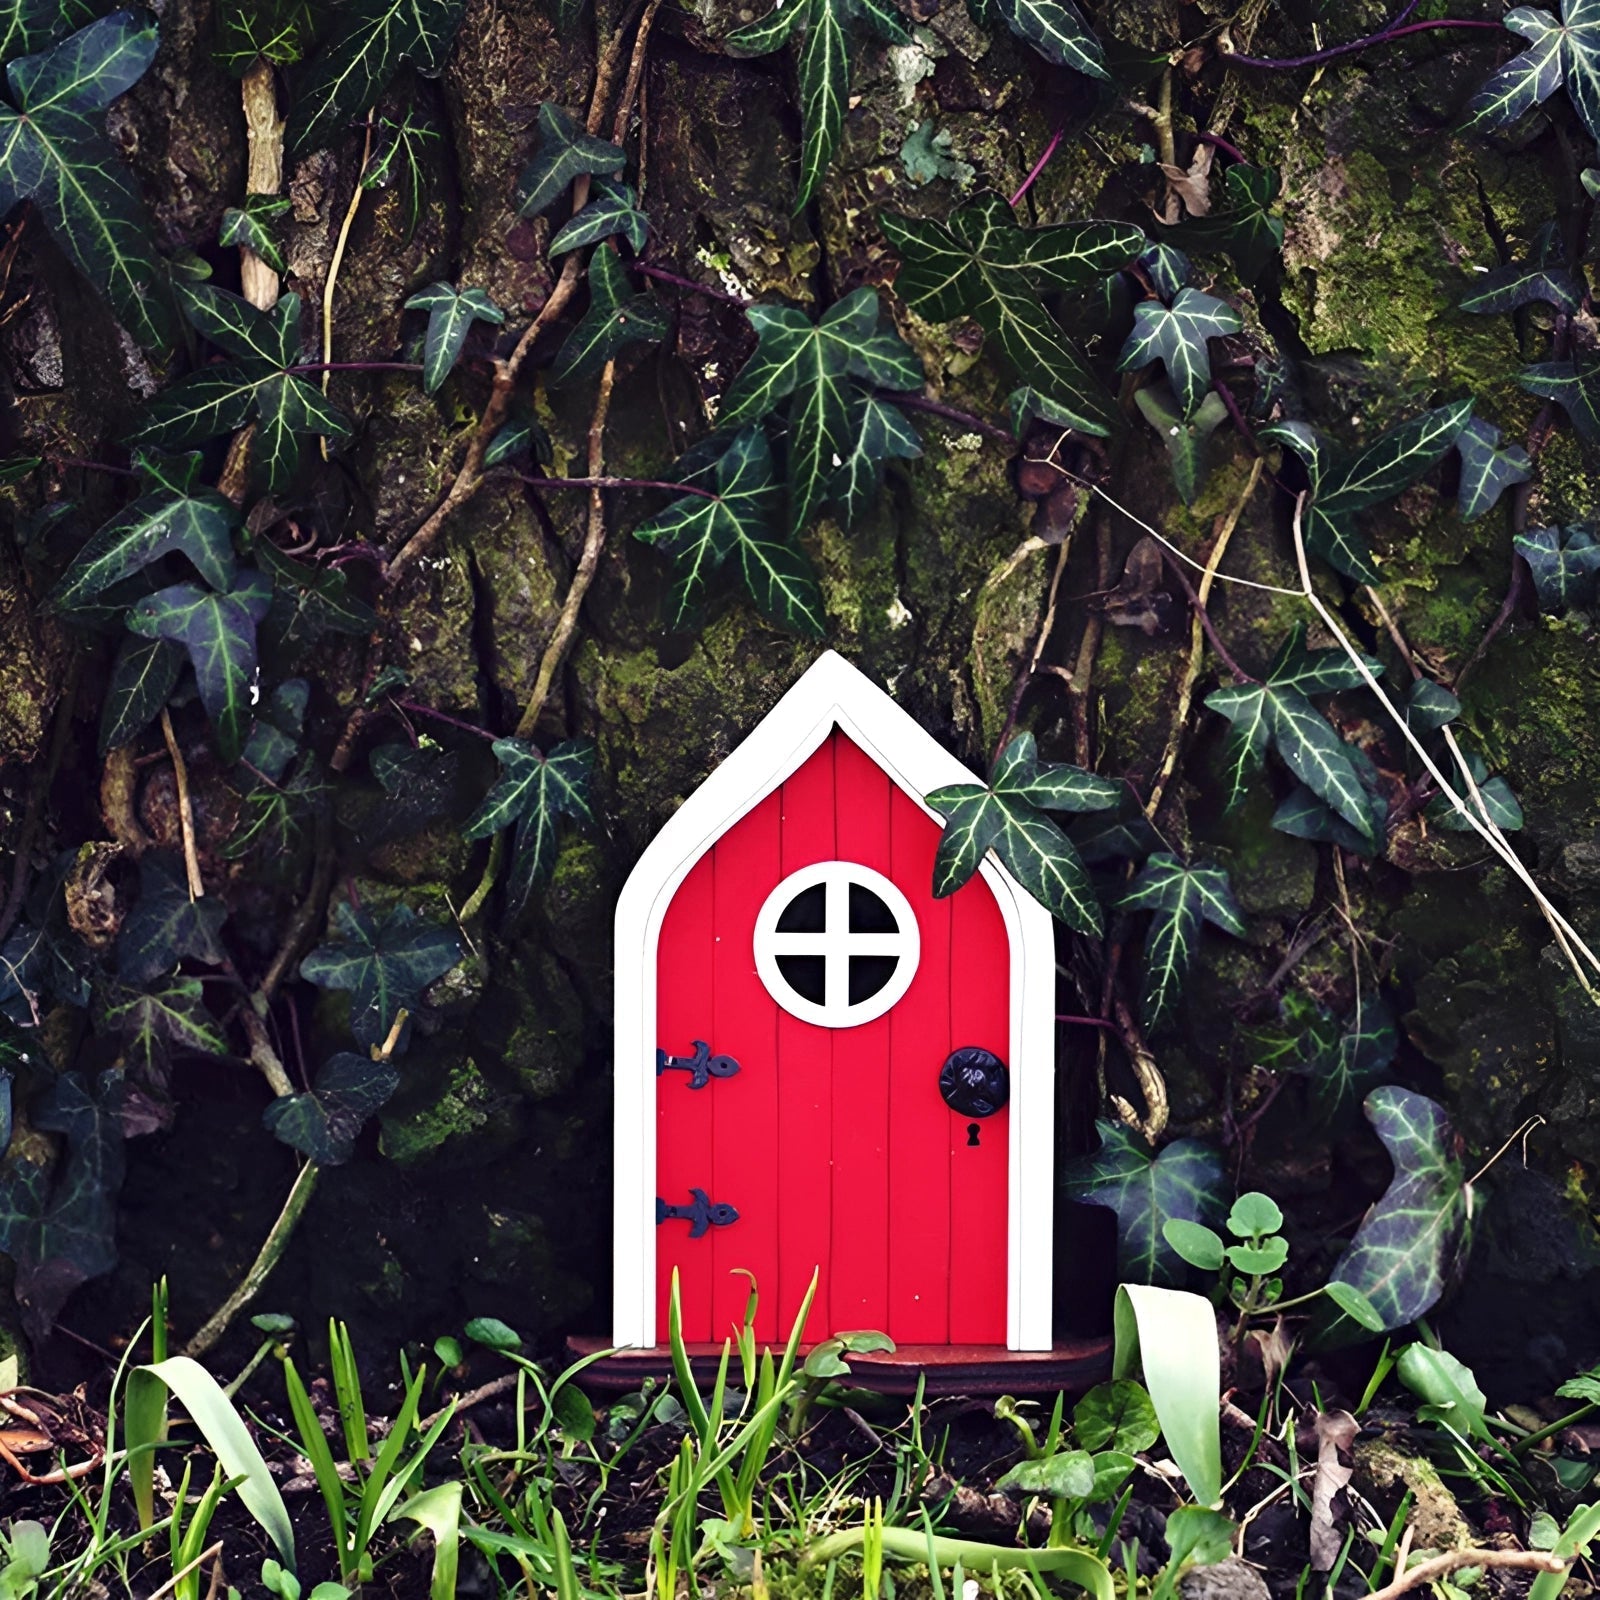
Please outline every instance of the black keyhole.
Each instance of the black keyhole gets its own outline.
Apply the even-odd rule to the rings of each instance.
[[[967,1125],[967,1148],[979,1147],[980,1125],[974,1122]]]

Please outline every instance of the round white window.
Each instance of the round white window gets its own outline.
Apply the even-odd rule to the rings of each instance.
[[[901,890],[875,870],[849,861],[827,861],[808,866],[784,878],[765,900],[755,923],[754,952],[758,973],[769,994],[785,1011],[805,1021],[829,1028],[850,1028],[880,1017],[904,995],[917,971],[921,936],[911,907]]]

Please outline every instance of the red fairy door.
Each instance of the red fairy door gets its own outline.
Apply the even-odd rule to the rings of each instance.
[[[807,1339],[850,1329],[879,1328],[901,1344],[1006,1344],[1009,1111],[991,1107],[1008,1049],[1010,960],[1006,929],[992,893],[980,877],[942,901],[930,892],[940,828],[838,729],[786,782],[731,827],[688,873],[666,913],[657,950],[657,1326],[664,1341],[672,1271],[679,1270],[685,1339],[719,1342],[742,1317],[752,1275],[761,1293],[757,1337],[785,1338],[815,1268],[821,1271]]]

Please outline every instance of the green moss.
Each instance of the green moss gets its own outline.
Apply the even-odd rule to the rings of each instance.
[[[408,1059],[401,1092],[380,1115],[380,1148],[385,1156],[401,1166],[441,1162],[453,1164],[488,1160],[508,1147],[518,1136],[520,1121],[514,1100],[494,1087],[470,1056],[452,1062],[441,1077],[427,1084],[411,1081],[422,1062]]]

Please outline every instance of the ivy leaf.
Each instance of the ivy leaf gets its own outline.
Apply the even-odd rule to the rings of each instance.
[[[1188,866],[1168,852],[1154,853],[1118,903],[1124,909],[1145,909],[1154,913],[1146,936],[1144,981],[1141,992],[1141,1021],[1146,1028],[1153,1028],[1171,1014],[1197,945],[1202,924],[1207,921],[1241,938],[1247,932],[1224,869],[1200,865]]]
[[[216,733],[219,755],[229,766],[239,758],[248,724],[257,674],[256,624],[265,616],[271,601],[270,585],[259,572],[245,572],[227,593],[203,590],[192,584],[176,584],[141,599],[127,615],[128,629],[143,637],[167,639],[184,647],[193,668],[200,697]]]
[[[1465,522],[1475,520],[1492,509],[1506,489],[1529,480],[1532,474],[1532,464],[1525,450],[1516,444],[1502,445],[1500,429],[1480,418],[1470,418],[1455,441],[1461,458],[1461,475],[1458,493],[1458,511]]]
[[[351,436],[350,424],[317,387],[290,369],[299,356],[301,301],[294,293],[283,295],[271,313],[260,311],[241,297],[200,282],[183,287],[180,297],[188,319],[210,340],[236,359],[218,366],[207,367],[176,383],[142,410],[140,425],[127,437],[136,442],[181,449],[241,428],[253,415],[259,423],[254,445],[255,475],[266,489],[276,492],[287,488],[299,467],[299,436],[308,432],[342,440]]]
[[[1382,1198],[1371,1208],[1331,1274],[1333,1281],[1346,1283],[1365,1294],[1381,1317],[1384,1331],[1394,1331],[1428,1312],[1440,1299],[1466,1249],[1471,1231],[1473,1192],[1456,1149],[1457,1139],[1443,1109],[1434,1100],[1393,1085],[1382,1085],[1367,1095],[1363,1111],[1394,1162],[1394,1177]]]
[[[995,9],[1011,31],[1051,63],[1069,67],[1092,78],[1111,82],[1101,45],[1072,0],[992,0]]]
[[[722,397],[718,420],[731,427],[756,420],[782,406],[788,427],[789,525],[798,534],[828,499],[847,460],[860,449],[860,436],[851,439],[852,418],[865,426],[877,416],[854,405],[863,384],[887,390],[920,390],[925,379],[920,359],[884,320],[877,291],[864,286],[828,308],[815,324],[793,308],[756,305],[746,315],[758,338],[757,347]]]
[[[117,972],[122,982],[137,987],[171,972],[182,958],[190,958],[214,967],[228,960],[219,932],[227,917],[226,903],[213,895],[191,900],[181,864],[163,851],[148,851],[140,860],[140,895],[117,940]]]
[[[1600,544],[1586,525],[1565,528],[1547,527],[1533,529],[1514,538],[1514,549],[1529,563],[1540,608],[1544,612],[1559,613],[1572,607],[1587,608],[1595,592],[1596,574],[1600,572]]]
[[[554,204],[580,175],[607,175],[620,172],[627,162],[623,149],[587,133],[560,106],[548,101],[541,104],[539,111],[540,147],[523,172],[518,184],[523,195],[518,214],[524,217],[536,216]]]
[[[273,1135],[321,1166],[340,1165],[348,1160],[363,1125],[393,1096],[401,1078],[394,1066],[350,1052],[341,1052],[331,1057],[317,1073],[312,1091],[278,1098],[263,1112],[262,1123]]]
[[[135,988],[119,983],[103,986],[94,996],[93,1013],[98,1033],[122,1035],[130,1056],[143,1064],[164,1068],[169,1051],[222,1057],[230,1052],[220,1025],[204,1005],[202,982],[195,977],[172,976],[152,985]]]
[[[152,240],[148,215],[135,181],[105,136],[102,112],[141,78],[156,53],[158,37],[154,19],[140,20],[130,11],[119,11],[93,22],[42,53],[13,59],[5,70],[14,105],[0,104],[0,201],[7,210],[19,200],[30,199],[59,247],[108,301],[119,319],[143,346],[156,349],[169,343],[171,320],[161,289],[163,274]],[[8,31],[14,40],[35,31],[12,23]]]
[[[910,45],[911,37],[898,13],[884,0],[790,0],[765,17],[733,32],[725,41],[731,53],[744,56],[763,55],[782,46],[796,31],[804,30],[796,61],[802,118],[801,176],[793,210],[800,211],[813,196],[839,143],[850,89],[848,21],[863,20],[890,45]]]
[[[1226,404],[1214,390],[1206,393],[1191,418],[1184,417],[1171,391],[1165,383],[1148,384],[1135,392],[1134,399],[1141,413],[1161,438],[1167,452],[1175,486],[1186,507],[1193,504],[1204,482],[1206,443],[1228,416]]]
[[[1284,240],[1284,222],[1270,213],[1281,192],[1281,176],[1275,169],[1261,168],[1237,162],[1225,169],[1223,204],[1204,217],[1191,217],[1175,227],[1162,229],[1184,249],[1214,249],[1226,252],[1234,261],[1246,285],[1254,285],[1280,255]]]
[[[422,198],[427,188],[430,143],[443,142],[439,129],[427,127],[414,112],[408,111],[399,122],[384,117],[382,125],[388,137],[386,143],[372,155],[362,173],[360,183],[364,190],[384,189],[399,180],[403,185],[405,223],[404,242],[410,243],[419,220]]]
[[[1095,1484],[1095,1462],[1089,1451],[1080,1449],[1055,1452],[1050,1455],[1021,1461],[1008,1470],[995,1484],[996,1490],[1085,1501],[1092,1494]]]
[[[631,343],[662,341],[670,330],[670,319],[657,297],[649,291],[635,294],[617,251],[603,245],[591,255],[588,272],[590,302],[587,311],[559,349],[549,378],[552,385],[559,386],[596,372]]]
[[[1419,677],[1413,681],[1406,703],[1406,718],[1409,725],[1424,731],[1434,731],[1457,719],[1461,712],[1461,703],[1455,695],[1427,677]]]
[[[462,951],[456,936],[445,927],[423,923],[409,906],[397,904],[379,925],[370,912],[340,900],[331,914],[332,936],[309,953],[300,963],[299,976],[320,987],[350,991],[350,1028],[357,1044],[366,1050],[385,1043],[400,1010],[414,1011],[425,988],[460,963]],[[409,1019],[400,1042],[410,1033]]]
[[[1359,747],[1346,745],[1345,751],[1353,765],[1366,797],[1370,833],[1361,833],[1322,800],[1304,783],[1297,784],[1272,817],[1272,826],[1280,832],[1318,842],[1329,842],[1371,859],[1379,854],[1386,842],[1389,806],[1376,767]]]
[[[611,182],[599,177],[594,184],[595,196],[560,229],[551,240],[548,253],[552,257],[619,235],[626,239],[635,255],[643,251],[648,233],[648,217],[638,206],[636,191],[631,185]]]
[[[349,593],[349,579],[344,568],[318,569],[287,556],[264,536],[256,540],[254,552],[260,567],[273,584],[272,608],[264,625],[280,647],[304,646],[325,632],[369,636],[378,626],[378,616],[370,606]]]
[[[1146,243],[1142,230],[1128,223],[1094,221],[1027,230],[1017,227],[1010,205],[996,194],[978,197],[940,222],[885,213],[879,222],[904,262],[895,289],[912,309],[930,321],[943,322],[971,314],[1000,348],[1023,383],[1053,401],[1066,423],[1097,436],[1108,436],[1119,420],[1113,401],[1039,298],[1043,289],[1081,289],[1133,262]]]
[[[497,465],[524,451],[529,452],[536,461],[546,466],[553,463],[553,450],[547,432],[532,416],[525,414],[515,415],[492,438],[485,452],[483,465],[490,467]]]
[[[279,684],[258,715],[245,749],[244,758],[252,769],[251,780],[254,784],[264,777],[269,783],[277,783],[295,754],[304,731],[305,714],[309,700],[309,683],[304,679],[292,679]]]
[[[1575,110],[1593,138],[1600,139],[1600,10],[1593,0],[1562,0],[1560,21],[1547,10],[1522,5],[1506,13],[1501,22],[1510,31],[1530,41],[1531,47],[1501,67],[1481,87],[1467,107],[1466,127],[1498,128],[1513,122],[1550,97],[1563,82]]]
[[[634,529],[634,537],[659,547],[678,564],[668,603],[669,627],[680,629],[705,600],[711,578],[733,556],[746,586],[760,611],[797,633],[818,638],[825,636],[824,603],[819,583],[804,553],[772,530],[782,497],[766,435],[756,424],[735,435],[712,465],[692,475],[716,487],[674,500],[666,510]]]
[[[1034,737],[1026,733],[1015,737],[998,758],[990,786],[960,784],[943,787],[926,796],[926,803],[947,816],[935,859],[933,889],[936,898],[951,895],[969,880],[992,848],[1020,884],[1073,930],[1098,936],[1104,924],[1092,883],[1074,844],[1042,811],[1094,811],[1114,807],[1121,797],[1121,785],[1076,767],[1038,763]]]
[[[845,432],[850,444],[828,486],[828,499],[837,506],[846,528],[850,527],[876,498],[882,483],[887,459],[914,459],[922,455],[921,438],[900,409],[880,396],[858,390],[853,398]]]
[[[1465,759],[1474,784],[1491,821],[1503,831],[1517,831],[1524,825],[1523,813],[1514,793],[1504,778],[1490,776],[1483,760],[1476,752],[1468,752]],[[1472,825],[1446,796],[1440,795],[1428,806],[1427,817],[1437,826],[1449,831],[1460,832],[1472,831]],[[1463,793],[1463,797],[1475,817],[1481,815],[1470,794]],[[1458,781],[1456,787],[1460,793],[1466,787]]]
[[[183,649],[164,638],[124,637],[112,670],[103,706],[99,742],[101,756],[133,739],[157,716],[177,685],[184,659]]]
[[[563,816],[590,823],[595,821],[587,793],[596,750],[591,739],[561,741],[545,755],[523,740],[507,738],[494,741],[493,752],[500,765],[500,775],[480,807],[464,825],[462,837],[471,841],[515,826],[514,848],[508,888],[509,911],[513,917],[521,911],[535,885],[549,876],[555,865],[559,822]]]
[[[1565,410],[1580,439],[1590,447],[1600,447],[1600,357],[1580,356],[1577,360],[1537,364],[1524,369],[1518,380],[1522,387],[1535,395],[1555,402]]]
[[[424,338],[423,391],[431,395],[437,391],[458,361],[473,320],[502,325],[506,317],[485,292],[474,287],[459,292],[448,282],[434,282],[404,301],[404,309],[428,311],[428,322]]]
[[[1185,1271],[1182,1259],[1162,1235],[1164,1223],[1174,1218],[1214,1227],[1222,1222],[1224,1178],[1220,1152],[1195,1138],[1174,1140],[1153,1157],[1143,1142],[1119,1122],[1096,1121],[1101,1144],[1097,1153],[1065,1163],[1061,1188],[1071,1199],[1112,1209],[1117,1215],[1118,1274],[1121,1281],[1172,1286],[1181,1282]]]
[[[466,0],[344,0],[337,13],[339,24],[298,84],[289,138],[290,149],[298,154],[328,144],[375,106],[397,71],[408,62],[423,76],[436,76],[443,72],[453,39],[464,12]]]
[[[218,245],[226,248],[239,247],[249,249],[273,271],[281,275],[287,270],[272,222],[291,208],[293,203],[288,197],[271,194],[249,194],[243,208],[226,208],[218,232]]]
[[[182,553],[209,584],[223,591],[231,586],[234,575],[232,533],[238,519],[237,508],[221,495],[160,492],[142,496],[107,522],[86,542],[49,595],[47,605],[58,611],[70,611],[148,565],[173,552]]]
[[[1347,576],[1367,584],[1381,581],[1365,538],[1355,524],[1355,514],[1403,492],[1454,446],[1470,418],[1473,402],[1466,400],[1432,410],[1387,432],[1365,448],[1353,453],[1340,452],[1319,433],[1303,424],[1274,424],[1258,431],[1261,438],[1286,445],[1301,458],[1311,482],[1312,501],[1304,526],[1307,549]]]
[[[1164,301],[1171,303],[1183,287],[1187,284],[1192,273],[1192,266],[1187,256],[1180,250],[1169,244],[1158,242],[1148,246],[1138,258],[1138,264],[1144,271],[1156,291]]]
[[[1332,1048],[1307,1064],[1316,1095],[1326,1114],[1331,1118],[1356,1102],[1391,1064],[1398,1049],[1398,1034],[1391,1010],[1381,997],[1369,996],[1359,1000],[1355,1012]]]
[[[1510,312],[1529,304],[1542,301],[1568,312],[1576,311],[1584,298],[1585,288],[1574,273],[1567,269],[1561,257],[1559,241],[1555,239],[1547,251],[1541,252],[1535,261],[1512,264],[1478,275],[1473,289],[1460,301],[1461,309],[1474,313]]]
[[[1118,371],[1138,370],[1159,360],[1186,419],[1195,415],[1212,384],[1208,340],[1241,332],[1243,324],[1237,314],[1224,302],[1192,288],[1182,288],[1170,308],[1157,301],[1145,301],[1135,308],[1135,325],[1124,344],[1117,363]]]
[[[81,0],[6,0],[0,7],[0,62],[7,62],[17,56],[36,52],[53,43],[64,32],[91,21],[93,10]]]

